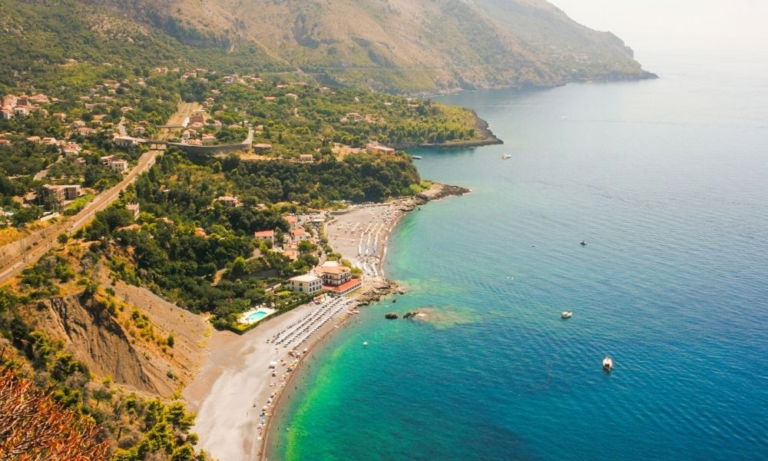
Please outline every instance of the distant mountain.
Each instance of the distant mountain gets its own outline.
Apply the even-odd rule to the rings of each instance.
[[[229,65],[260,69],[299,70],[330,82],[396,92],[433,92],[472,88],[553,86],[580,80],[640,79],[652,77],[633,58],[632,51],[612,33],[594,31],[576,23],[545,0],[69,0],[49,0],[45,5],[86,2],[91,6],[87,11],[90,16],[108,14],[122,18],[109,23],[113,35],[117,24],[153,39],[164,51],[175,42],[178,54],[194,61],[200,56],[188,50],[215,50]],[[0,3],[27,3],[20,0],[0,0]]]

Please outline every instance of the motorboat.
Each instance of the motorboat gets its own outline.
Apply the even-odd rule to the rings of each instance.
[[[503,154],[501,158],[503,159],[501,160],[508,160],[512,158],[512,154]]]
[[[411,155],[411,158],[415,160],[421,160],[423,157],[419,155]]]
[[[586,241],[582,240],[580,243],[581,246],[587,246],[587,245]]]
[[[603,371],[607,372],[611,372],[612,370],[614,365],[613,360],[610,356],[605,356],[602,362]]]
[[[570,311],[565,311],[561,313],[561,318],[564,319],[569,319],[572,317],[573,313]]]
[[[365,346],[368,346],[369,342],[368,344],[368,341],[364,341],[362,344]]]

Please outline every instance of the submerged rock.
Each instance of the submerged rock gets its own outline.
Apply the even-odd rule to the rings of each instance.
[[[398,314],[394,313],[387,313],[385,316],[386,319],[390,320],[394,319],[398,319]]]

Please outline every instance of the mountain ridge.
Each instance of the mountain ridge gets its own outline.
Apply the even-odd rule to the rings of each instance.
[[[594,31],[573,21],[557,7],[543,0],[257,0],[247,3],[237,0],[84,0],[90,3],[159,29],[184,44],[195,47],[212,47],[229,54],[249,47],[259,49],[258,61],[314,75],[323,81],[335,84],[366,87],[378,91],[410,93],[435,93],[469,89],[505,87],[520,88],[558,86],[572,81],[642,79],[655,77],[634,60],[633,51],[612,33]]]
[[[74,61],[98,66],[147,67],[202,67],[221,72],[243,72],[304,74],[330,86],[348,86],[393,93],[426,95],[472,89],[497,88],[547,88],[576,81],[656,78],[633,59],[633,51],[610,32],[596,32],[571,20],[565,13],[543,0],[255,0],[248,3],[237,0],[0,0],[6,19],[0,27],[0,46],[4,51],[0,64],[9,71],[0,76],[0,84],[10,87],[23,80],[39,84],[42,76],[52,86],[61,76],[62,66]]]

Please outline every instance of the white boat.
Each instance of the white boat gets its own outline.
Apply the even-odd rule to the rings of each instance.
[[[569,319],[572,317],[573,313],[570,311],[565,311],[561,313],[561,318],[564,319]]]
[[[610,372],[614,366],[613,361],[613,359],[609,356],[605,356],[602,362],[603,370],[606,372]]]
[[[507,160],[512,158],[512,154],[505,154],[501,156],[502,160]]]
[[[419,160],[423,158],[422,156],[418,155],[411,155],[411,158],[417,160]]]
[[[364,341],[363,344],[364,346],[368,346],[369,343],[366,341]]]

